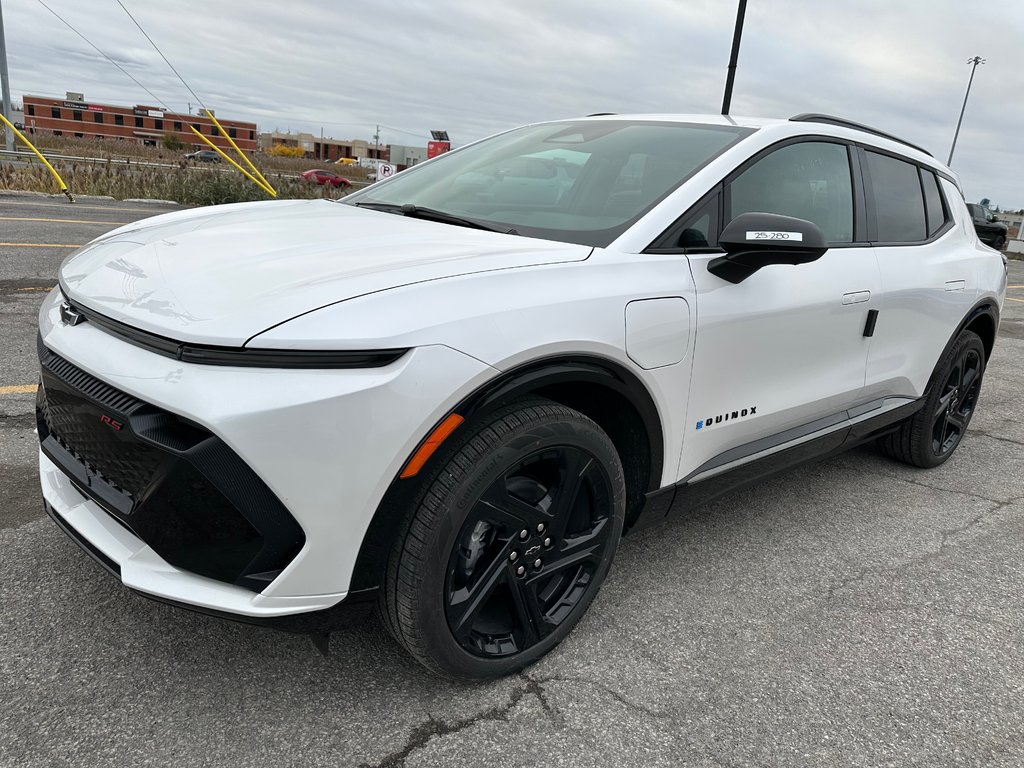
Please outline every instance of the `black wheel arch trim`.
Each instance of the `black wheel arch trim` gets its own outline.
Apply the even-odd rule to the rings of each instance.
[[[938,371],[940,365],[961,334],[965,330],[979,318],[985,315],[992,322],[993,334],[990,344],[987,339],[982,339],[986,353],[986,364],[990,356],[997,336],[1000,319],[999,308],[994,298],[987,297],[977,302],[959,323],[940,353],[928,381],[930,387]]]
[[[427,431],[410,455],[414,455],[437,427],[453,413],[468,419],[498,408],[518,398],[558,384],[587,383],[602,386],[625,398],[637,412],[646,429],[649,454],[649,475],[645,494],[659,490],[664,459],[664,432],[655,400],[638,376],[621,363],[594,355],[576,354],[536,359],[507,370],[479,387],[448,411]],[[399,478],[404,461],[376,509],[362,540],[349,587],[356,591],[380,586],[395,533],[401,521],[408,512],[421,483]],[[448,452],[443,445],[426,463],[421,473],[429,471],[447,459]]]

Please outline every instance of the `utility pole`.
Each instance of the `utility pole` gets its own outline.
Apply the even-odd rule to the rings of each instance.
[[[950,166],[960,130],[976,68],[980,64],[986,63],[986,60],[979,56],[975,56],[967,60],[967,64],[972,64],[971,72],[961,111],[959,116],[946,166]]]
[[[10,94],[9,81],[2,9],[0,4],[0,91],[2,91],[2,107],[4,116],[13,122]],[[4,130],[5,136],[5,149],[11,152],[14,148],[14,136],[11,130],[5,126]]]
[[[376,131],[374,135],[375,151],[375,158],[378,159],[380,158],[379,131],[380,126],[378,124],[376,127]]]
[[[739,0],[731,53],[727,73],[727,78],[723,100],[722,109],[723,116],[729,114],[737,64],[747,0]]]
[[[324,129],[325,128],[321,127],[320,136],[320,143],[319,147],[320,151],[320,155],[319,159],[322,164],[325,158],[324,137]]]

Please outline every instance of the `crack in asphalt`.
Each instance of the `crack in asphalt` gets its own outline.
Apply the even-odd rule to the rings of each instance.
[[[33,278],[21,278],[17,279],[0,279],[0,295],[5,295],[19,292],[30,297],[52,289],[56,282],[54,278],[47,278],[43,279]]]
[[[1017,446],[1024,447],[1024,442],[1018,441],[1013,439],[1000,436],[981,430],[972,428],[970,432],[974,435],[981,436],[997,441],[1009,443]]]
[[[951,540],[983,522],[987,518],[1004,508],[1024,500],[1023,496],[1003,501],[984,499],[994,504],[994,506],[972,517],[963,525],[953,528],[941,529],[939,546],[935,550],[910,558],[899,564],[877,568],[861,568],[857,574],[842,579],[837,583],[829,586],[826,595],[826,601],[834,600],[836,593],[864,580],[870,574],[881,574],[898,572],[915,565],[924,564],[939,559],[953,546]]]
[[[636,712],[658,719],[664,719],[675,720],[670,714],[646,707],[625,697],[617,691],[609,687],[595,681],[582,678],[570,677],[551,676],[540,679],[540,683],[559,682],[574,685],[584,685],[592,687],[608,695],[626,707]]]
[[[996,504],[1002,504],[1007,500],[993,498],[968,491],[958,490],[930,485],[930,484],[908,478],[900,475],[867,468],[861,468],[862,472],[884,478],[893,479],[927,489],[944,493],[950,493],[959,495]]]
[[[36,417],[34,412],[19,414],[0,414],[0,429],[36,429]]]
[[[552,682],[588,686],[606,694],[633,712],[659,720],[676,721],[671,714],[646,707],[627,698],[614,689],[595,681],[577,677],[552,676],[536,678],[521,672],[520,677],[525,683],[513,690],[507,703],[484,711],[470,717],[448,722],[429,716],[427,720],[414,728],[401,748],[389,754],[377,763],[363,763],[359,768],[399,768],[405,765],[408,759],[434,739],[460,732],[480,723],[490,721],[507,721],[509,713],[527,696],[534,696],[548,716],[559,725],[564,725],[564,720],[558,711],[548,700],[545,685]]]
[[[426,746],[432,739],[460,732],[479,723],[490,721],[507,721],[508,714],[527,696],[532,695],[536,697],[544,710],[549,716],[555,714],[555,710],[550,706],[543,688],[542,682],[524,674],[520,676],[526,683],[512,690],[508,703],[486,710],[471,717],[448,722],[429,716],[426,721],[413,729],[402,748],[385,756],[379,763],[362,763],[359,768],[396,768],[404,765],[409,756]]]

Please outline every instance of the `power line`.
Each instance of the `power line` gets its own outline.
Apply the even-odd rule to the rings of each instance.
[[[42,0],[36,0],[41,5],[66,26],[97,52],[129,78],[138,86],[143,90],[158,104],[163,107],[166,111],[173,112],[162,99],[158,97],[117,62],[100,49],[87,38],[76,28],[51,8]]]
[[[135,18],[120,0],[115,0],[124,11],[157,52],[186,88],[205,110],[209,111],[203,101],[193,89],[188,84],[181,75]]]

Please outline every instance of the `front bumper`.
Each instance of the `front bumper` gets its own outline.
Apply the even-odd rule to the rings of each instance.
[[[41,317],[42,345],[87,374],[152,407],[188,421],[216,437],[276,498],[301,530],[301,547],[267,584],[238,586],[172,564],[116,517],[108,503],[41,450],[40,473],[44,500],[79,542],[119,575],[125,585],[154,597],[206,610],[257,619],[324,610],[345,599],[364,534],[387,488],[425,433],[462,397],[494,373],[487,365],[445,346],[422,346],[386,367],[362,370],[292,370],[212,366],[186,363],[142,350],[86,322],[77,326],[62,325],[54,296],[44,304]]]

